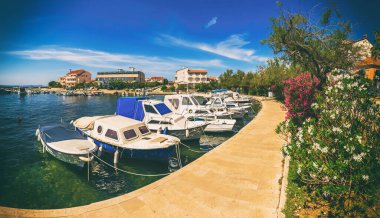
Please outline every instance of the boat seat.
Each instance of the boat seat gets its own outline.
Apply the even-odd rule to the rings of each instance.
[[[168,139],[164,137],[160,137],[156,138],[150,141],[153,142],[157,142],[161,143],[167,141]]]

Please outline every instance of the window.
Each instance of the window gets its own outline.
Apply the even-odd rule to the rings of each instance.
[[[169,122],[165,121],[151,120],[150,119],[149,124],[172,124]]]
[[[178,109],[179,105],[179,99],[169,99],[169,101],[173,106],[175,109]]]
[[[141,132],[142,135],[144,135],[150,132],[148,128],[144,125],[145,126],[142,126],[138,127],[140,132]]]
[[[193,97],[191,97],[192,100],[195,105],[199,105],[198,101]]]
[[[118,140],[118,136],[116,131],[109,129],[108,129],[105,135],[105,136],[114,140]]]
[[[133,139],[137,137],[137,135],[134,129],[129,129],[131,130],[124,131],[124,137],[128,140],[129,140]]]
[[[192,105],[192,104],[189,98],[187,97],[183,97],[182,105]]]
[[[99,125],[97,129],[98,134],[101,134],[102,132],[102,126]]]
[[[145,111],[148,113],[152,113],[157,114],[157,113],[154,108],[150,105],[146,105],[144,104]]]

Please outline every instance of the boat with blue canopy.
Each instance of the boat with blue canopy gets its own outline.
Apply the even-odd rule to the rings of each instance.
[[[150,130],[157,132],[161,132],[165,134],[174,136],[182,140],[199,140],[208,124],[207,122],[191,121],[182,115],[173,113],[163,102],[140,97],[124,97],[118,99],[117,104],[116,114],[126,117],[144,122]]]

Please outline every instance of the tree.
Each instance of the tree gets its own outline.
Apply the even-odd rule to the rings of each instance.
[[[276,18],[272,18],[272,31],[270,37],[262,42],[269,45],[273,50],[275,54],[281,54],[284,61],[299,65],[306,71],[308,71],[319,78],[321,82],[319,89],[325,84],[328,73],[335,69],[349,69],[358,59],[357,52],[359,50],[352,45],[347,38],[349,33],[351,32],[351,28],[349,24],[344,22],[333,22],[332,16],[340,17],[336,10],[329,9],[322,15],[319,24],[314,24],[312,20],[306,15],[295,13],[291,13],[284,10],[280,4],[280,15]]]
[[[168,80],[165,78],[164,77],[163,84],[164,85],[168,85]]]
[[[371,49],[371,53],[373,58],[380,59],[380,29],[377,29],[375,32],[375,43],[373,47]]]
[[[167,86],[165,85],[164,84],[161,88],[161,89],[164,93],[167,89]]]
[[[175,92],[175,86],[170,86],[169,90],[172,92]]]
[[[49,87],[52,88],[62,88],[62,85],[58,82],[54,81],[50,81],[48,84]]]

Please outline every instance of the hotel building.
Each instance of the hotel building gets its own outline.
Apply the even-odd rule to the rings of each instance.
[[[183,68],[181,69],[176,71],[175,82],[177,84],[184,84],[193,85],[201,83],[208,83],[207,76],[207,70],[191,69],[187,68]]]
[[[130,67],[128,71],[122,69],[116,70],[118,71],[98,72],[97,74],[96,81],[104,85],[108,85],[110,81],[117,80],[133,82],[145,82],[145,74],[141,71],[136,71],[134,67]]]
[[[73,87],[80,83],[84,83],[91,82],[91,73],[82,69],[72,71],[70,68],[70,72],[65,75],[66,76],[60,77],[58,82],[64,87]]]

